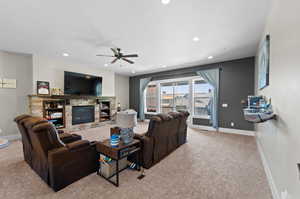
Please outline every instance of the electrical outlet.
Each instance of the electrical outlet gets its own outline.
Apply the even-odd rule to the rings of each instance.
[[[234,122],[232,122],[230,123],[231,127],[234,127],[235,123],[234,125]]]
[[[223,109],[224,108],[227,108],[228,106],[228,104],[222,104]]]

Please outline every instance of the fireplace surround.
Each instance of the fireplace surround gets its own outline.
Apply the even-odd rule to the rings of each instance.
[[[95,106],[91,105],[87,106],[72,106],[72,125],[82,124],[87,123],[95,122]]]
[[[29,110],[31,115],[43,117],[43,102],[51,100],[65,100],[65,114],[64,112],[65,120],[65,127],[63,130],[69,132],[87,129],[91,128],[98,127],[105,124],[101,119],[101,106],[102,102],[110,102],[110,110],[109,112],[110,116],[116,113],[116,97],[108,97],[104,96],[100,97],[76,96],[45,96],[29,95]],[[83,122],[74,123],[73,118],[73,107],[93,107],[94,111],[94,120],[91,115],[87,120]]]

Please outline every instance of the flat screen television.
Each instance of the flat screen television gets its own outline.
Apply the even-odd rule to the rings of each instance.
[[[102,77],[95,76],[84,74],[71,72],[65,71],[64,74],[64,92],[65,94],[76,95],[96,96],[101,96],[102,94]]]

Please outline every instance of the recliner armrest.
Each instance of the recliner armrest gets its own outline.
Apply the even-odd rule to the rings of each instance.
[[[78,140],[80,141],[76,141],[66,145],[66,147],[70,150],[74,150],[89,146],[90,146],[90,142],[86,140]]]
[[[142,164],[143,167],[148,169],[149,168],[153,165],[153,155],[154,145],[154,141],[152,137],[149,137],[145,135],[146,133],[144,134],[136,134],[135,133],[134,138],[140,140],[142,145],[142,150],[141,154]]]

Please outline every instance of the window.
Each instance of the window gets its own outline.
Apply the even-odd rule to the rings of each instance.
[[[154,81],[149,84],[145,90],[145,113],[151,114],[152,113],[167,113],[175,111],[189,111],[195,117],[206,119],[210,119],[211,115],[213,98],[213,87],[208,83],[204,80],[199,78],[196,79],[191,77],[191,78],[178,79],[177,81],[172,80],[166,81]]]
[[[157,89],[157,85],[155,84],[151,85],[148,85],[146,89],[146,98],[145,96],[146,102],[146,112],[151,113],[151,112],[154,113],[158,112],[157,108],[158,106],[158,100]]]
[[[171,111],[189,110],[189,82],[187,81],[183,81],[181,82],[177,82],[163,83],[160,85],[161,93],[161,112],[164,113],[173,112]]]
[[[174,100],[175,110],[178,111],[184,111],[189,110],[189,104],[190,94],[189,88],[190,90],[190,86],[188,81],[183,81],[185,82],[179,82],[175,83],[174,88]]]
[[[174,101],[174,92],[173,83],[163,83],[160,85],[161,93],[161,112],[164,113],[172,112],[173,111]]]
[[[197,116],[201,118],[210,119],[211,116],[213,95],[213,88],[210,84],[203,80],[194,80],[193,83],[193,110],[194,116]]]

